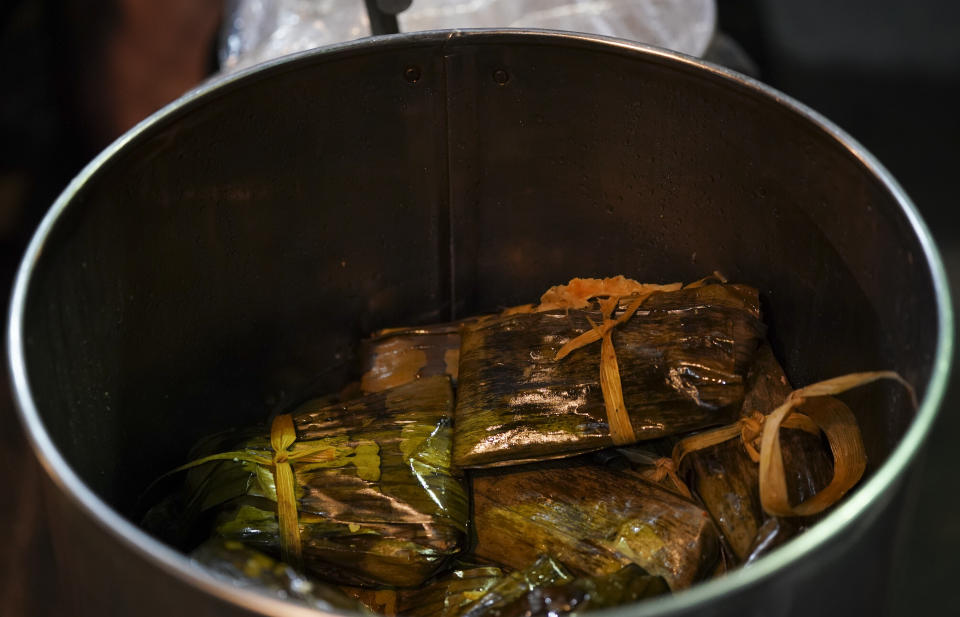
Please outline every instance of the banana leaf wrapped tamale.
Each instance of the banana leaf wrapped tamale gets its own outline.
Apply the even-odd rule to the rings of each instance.
[[[669,587],[663,578],[651,576],[638,566],[631,564],[609,575],[579,578],[564,584],[534,588],[521,602],[515,603],[513,612],[507,609],[502,612],[503,617],[549,617],[623,605],[670,593]]]
[[[638,566],[631,564],[610,574],[596,577],[576,577],[560,563],[544,554],[525,568],[506,574],[493,567],[477,568],[453,572],[421,590],[401,592],[397,613],[405,617],[546,617],[626,604],[670,592],[664,578],[651,576]]]
[[[289,448],[304,568],[332,581],[345,584],[415,586],[425,581],[461,548],[466,530],[468,503],[462,477],[450,466],[453,392],[447,377],[433,377],[334,405],[318,406],[309,400],[291,413],[297,439]],[[233,450],[194,470],[198,474],[208,465],[215,467],[196,488],[192,498],[218,510],[214,532],[220,537],[238,541],[273,555],[281,548],[277,486],[271,466],[251,461],[271,457],[271,438],[262,434],[237,445]]]
[[[619,471],[582,458],[477,472],[473,478],[475,553],[478,558],[519,570],[546,551],[580,577],[608,575],[633,562],[652,575],[663,576],[673,590],[685,588],[709,575],[717,564],[719,556],[718,532],[708,514],[693,502],[642,479],[638,473],[629,470]]]
[[[642,285],[628,279],[577,279],[546,292],[539,303],[460,323],[380,331],[362,343],[363,378],[337,395],[315,398],[276,418],[270,431],[231,430],[206,441],[187,469],[186,489],[153,509],[144,524],[185,548],[213,530],[214,538],[195,554],[229,577],[324,609],[357,610],[357,604],[308,581],[301,572],[322,575],[369,609],[391,617],[551,617],[622,604],[684,588],[724,571],[732,561],[747,563],[800,532],[860,480],[866,459],[853,413],[830,396],[877,379],[903,379],[887,371],[849,374],[792,391],[763,337],[756,290],[715,277],[687,285]],[[469,558],[460,554],[467,542],[468,498],[456,462],[473,468],[475,552]],[[816,414],[808,408],[829,400],[841,405],[847,414]],[[717,440],[684,450],[683,443],[712,433]],[[462,377],[455,415],[452,381]],[[281,556],[280,564],[254,550]],[[177,510],[192,514],[174,521]]]
[[[416,590],[404,590],[399,593],[397,612],[405,617],[460,617],[467,608],[486,595],[489,590],[503,581],[505,574],[500,568],[491,566],[477,566],[453,570],[424,587]]]
[[[342,590],[349,596],[358,600],[369,609],[386,617],[393,617],[401,613],[404,617],[458,617],[464,608],[472,604],[505,576],[504,572],[498,567],[460,564],[454,563],[449,570],[439,575],[423,586],[413,589],[375,589],[351,586],[341,586]]]
[[[651,576],[638,566],[630,564],[611,574],[593,577],[569,578],[552,583],[532,586],[527,592],[508,601],[487,604],[484,597],[466,611],[464,617],[554,617],[604,608],[619,606],[669,593],[669,588],[663,578]]]
[[[191,559],[213,575],[237,587],[248,589],[285,600],[289,600],[324,612],[349,611],[370,614],[362,604],[344,594],[341,590],[304,575],[288,565],[234,541],[211,539],[200,546],[191,553]]]
[[[808,521],[784,521],[764,513],[760,503],[758,465],[751,459],[740,440],[731,440],[687,455],[691,485],[713,517],[736,561],[743,562],[753,559],[800,532]],[[807,499],[829,483],[833,466],[830,453],[820,436],[795,429],[785,429],[781,434],[781,446],[787,472],[788,487],[794,503]],[[769,345],[764,344],[759,349],[748,376],[748,390],[742,407],[742,417],[747,418],[756,413],[768,413],[781,404],[792,389]]]
[[[681,433],[734,420],[742,402],[746,370],[763,333],[756,289],[741,285],[705,284],[639,296],[588,303],[587,308],[533,308],[484,319],[464,328],[461,342],[454,464],[466,467],[483,467],[554,458]],[[627,427],[611,424],[607,389],[600,370],[601,353],[606,354],[616,349],[614,363],[619,366],[619,384]],[[609,342],[584,346],[561,358],[572,343],[601,326],[608,329]]]
[[[539,587],[572,581],[574,577],[562,565],[546,555],[541,555],[533,563],[529,563],[523,568],[501,577],[491,583],[483,593],[478,595],[472,602],[461,607],[457,614],[458,617],[497,617],[503,609],[521,600],[531,591]]]
[[[361,388],[364,393],[377,392],[423,378],[447,374],[456,387],[458,372],[461,328],[473,320],[460,321],[416,327],[387,329],[376,332],[362,341],[360,350],[362,373]]]

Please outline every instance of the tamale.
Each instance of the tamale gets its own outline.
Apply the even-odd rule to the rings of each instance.
[[[252,590],[281,599],[288,600],[325,612],[348,611],[370,614],[363,605],[344,594],[341,590],[300,573],[287,564],[279,562],[260,552],[245,546],[238,542],[212,538],[194,550],[190,556],[192,560],[216,577],[229,583],[233,586]]]
[[[596,576],[610,574],[633,562],[654,576],[663,576],[673,590],[685,588],[712,573],[719,556],[719,535],[708,514],[693,502],[642,479],[638,473],[628,470],[620,471],[581,458],[476,472],[473,477],[475,553],[478,558],[519,570],[543,552],[553,556],[577,575]]]
[[[600,345],[586,346],[557,361],[558,350],[605,319],[597,302],[585,309],[513,312],[465,326],[462,334],[455,430],[454,463],[466,467],[484,467],[561,457],[614,445],[600,383]],[[620,369],[622,396],[636,440],[648,440],[733,421],[742,403],[746,370],[763,333],[756,289],[741,285],[709,284],[653,294],[646,298],[632,317],[611,331]],[[623,315],[631,299],[623,298],[613,316]]]
[[[490,586],[484,594],[462,610],[459,617],[497,617],[501,611],[523,599],[531,590],[545,586],[569,582],[575,578],[563,565],[546,555],[540,555],[532,562],[500,579]]]
[[[445,574],[423,588],[415,590],[402,590],[398,595],[397,612],[405,617],[460,617],[464,610],[482,597],[493,587],[502,581],[505,575],[500,568],[489,566],[459,568]]]
[[[458,374],[461,327],[472,320],[461,321],[416,327],[387,329],[376,332],[361,342],[360,353],[362,375],[361,388],[364,393],[377,392],[419,379],[433,376],[448,375],[455,387]]]
[[[757,463],[750,459],[741,441],[736,439],[694,452],[687,456],[692,488],[699,496],[716,523],[737,562],[745,562],[750,556],[778,545],[803,528],[795,522],[778,524],[764,513],[760,504]],[[831,455],[819,436],[792,429],[783,429],[781,445],[788,474],[788,486],[795,501],[806,499],[829,483],[832,472]],[[792,390],[783,370],[768,344],[762,344],[748,374],[748,390],[741,410],[744,416],[755,412],[768,413],[782,403]]]
[[[317,451],[292,462],[304,566],[311,571],[339,584],[415,586],[426,580],[451,556],[459,552],[466,533],[468,502],[463,479],[450,465],[451,449],[452,391],[448,377],[434,377],[325,407],[308,400],[291,413],[298,440],[290,447],[291,459],[300,451]],[[216,466],[192,498],[203,501],[206,496],[217,492],[220,504],[214,533],[226,539],[237,540],[273,555],[278,554],[280,538],[275,480],[270,467],[240,459],[209,463]],[[271,440],[263,435],[246,441],[233,450],[269,458],[271,451]],[[238,493],[233,495],[218,490],[221,478]],[[243,483],[236,480],[240,472],[245,475]]]
[[[567,581],[533,587],[525,594],[493,610],[482,611],[476,610],[469,611],[470,617],[555,617],[622,605],[669,593],[669,588],[663,578],[651,576],[638,566],[631,564],[611,574],[597,577],[582,577]]]

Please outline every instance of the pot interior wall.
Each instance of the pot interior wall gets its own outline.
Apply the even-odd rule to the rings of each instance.
[[[183,460],[195,439],[226,426],[262,422],[270,410],[306,389],[336,389],[353,375],[356,340],[374,328],[440,320],[533,300],[547,287],[575,276],[626,275],[649,282],[691,281],[715,270],[760,287],[772,342],[795,384],[856,370],[895,368],[922,389],[930,375],[936,335],[936,308],[929,264],[893,196],[842,143],[795,111],[746,85],[676,60],[584,41],[504,35],[457,37],[435,36],[305,56],[218,87],[152,123],[97,169],[70,201],[35,266],[24,323],[28,378],[38,407],[56,445],[87,484],[121,512],[132,513],[145,485]],[[849,397],[863,426],[872,467],[881,463],[913,416],[896,389],[878,386]]]

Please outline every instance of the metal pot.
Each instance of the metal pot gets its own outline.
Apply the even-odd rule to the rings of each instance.
[[[797,385],[854,370],[894,368],[917,386],[923,404],[915,414],[895,388],[867,388],[849,397],[863,428],[870,459],[869,478],[821,524],[752,566],[665,599],[608,611],[610,615],[871,615],[881,610],[906,480],[943,397],[952,346],[951,310],[942,264],[917,211],[887,172],[858,144],[813,111],[755,81],[667,51],[597,37],[536,31],[467,31],[388,36],[297,55],[203,86],[142,123],[93,160],[56,202],[31,243],[16,282],[9,322],[10,365],[23,420],[48,474],[54,534],[78,614],[299,615],[298,607],[223,585],[138,529],[129,518],[145,485],[183,460],[194,439],[228,425],[261,422],[267,408],[310,381],[334,389],[350,375],[357,338],[378,327],[446,319],[520,302],[573,275],[627,275],[646,281],[694,280],[714,270],[761,288],[773,346]]]

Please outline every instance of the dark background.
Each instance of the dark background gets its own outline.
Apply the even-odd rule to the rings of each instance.
[[[4,0],[0,2],[0,288],[9,290],[15,266],[39,218],[74,174],[103,147],[143,117],[173,99],[216,69],[214,47],[223,4],[217,0]],[[718,0],[720,28],[744,49],[762,80],[804,102],[838,124],[871,150],[902,184],[928,222],[943,254],[954,291],[960,288],[960,227],[955,187],[960,166],[960,2],[950,0]],[[960,603],[960,586],[954,581],[960,544],[960,504],[956,476],[955,443],[960,440],[959,385],[955,379],[930,442],[921,473],[915,475],[911,489],[915,502],[896,541],[900,548],[891,588],[877,591],[889,596],[891,616],[954,612]],[[16,421],[5,376],[0,387],[0,528],[6,537],[0,557],[0,616],[69,614],[54,586],[57,559],[45,529],[39,469]]]
[[[960,209],[955,185],[960,169],[960,2],[931,0],[802,0],[719,1],[720,27],[740,43],[757,64],[762,80],[802,101],[838,124],[871,151],[893,174],[915,202],[934,235],[946,264],[954,297],[960,289]],[[916,500],[897,541],[899,553],[891,589],[876,592],[889,594],[891,615],[955,614],[960,606],[960,585],[956,585],[957,559],[960,548],[960,497],[956,475],[960,468],[955,456],[960,435],[960,381],[956,370],[944,405],[930,439],[922,473],[916,475],[911,490]]]

